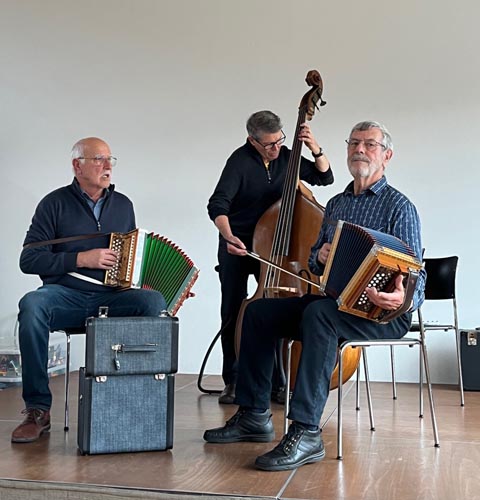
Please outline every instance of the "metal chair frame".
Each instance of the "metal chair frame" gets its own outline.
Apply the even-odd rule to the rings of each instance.
[[[401,345],[412,347],[418,344],[419,348],[420,367],[419,370],[419,418],[423,417],[423,364],[425,371],[430,407],[430,410],[435,448],[440,446],[430,375],[424,332],[423,328],[420,329],[420,337],[416,339],[406,337],[399,339],[359,340],[349,340],[345,341],[340,345],[338,355],[338,374],[339,380],[343,380],[343,353],[346,348],[351,347],[356,347],[361,348],[365,374],[366,389],[371,431],[375,430],[368,366],[366,348],[374,346],[388,346],[392,347]],[[338,397],[337,410],[338,414],[337,429],[337,459],[341,460],[343,457],[343,439],[342,435],[343,427],[343,388],[341,383],[338,388]],[[289,402],[291,379],[291,348],[294,340],[289,339],[287,344],[286,369],[286,393],[284,413],[284,428],[286,434],[288,425]],[[356,407],[359,411],[359,374],[360,366],[357,370],[356,393]],[[418,309],[419,321],[421,325],[421,313]]]
[[[85,328],[73,328],[71,329],[58,330],[66,334],[66,356],[65,379],[64,408],[64,431],[69,431],[69,396],[70,374],[71,352],[71,335],[86,334]]]
[[[366,347],[379,346],[398,346],[400,345],[412,347],[418,344],[420,352],[420,357],[423,362],[429,400],[433,434],[435,447],[440,447],[433,396],[427,352],[424,340],[424,332],[422,331],[420,338],[416,339],[406,337],[399,339],[365,340],[352,340],[343,342],[339,349],[339,373],[340,381],[343,374],[343,362],[342,364],[343,351],[348,347],[361,347],[366,371],[368,365],[366,359]],[[342,404],[343,392],[343,387],[339,384],[338,391],[338,405],[337,410],[338,414],[337,429],[337,459],[343,459],[343,439],[342,435],[343,425],[343,408]],[[423,417],[423,370],[420,370],[419,377],[419,389],[420,417]],[[369,380],[366,375],[366,386],[369,405],[371,429],[375,430],[371,400]],[[357,408],[358,406],[358,388],[357,390]]]
[[[294,340],[289,339],[287,345],[286,366],[286,379],[284,413],[284,433],[287,433],[289,422],[288,416],[290,405],[291,368],[291,351]],[[366,351],[362,350],[362,357],[363,361],[366,384],[367,399],[368,403],[371,431],[375,430],[374,425],[374,421],[370,387],[368,365],[366,355]],[[360,364],[356,371],[356,409],[360,410],[359,400],[360,396],[359,394],[360,380]]]

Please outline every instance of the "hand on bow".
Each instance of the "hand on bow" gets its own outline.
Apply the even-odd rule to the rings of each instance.
[[[233,255],[243,256],[247,255],[247,251],[246,247],[242,241],[238,238],[232,235],[228,240],[227,243],[227,252]],[[228,241],[230,241],[236,245],[234,245],[229,243]]]

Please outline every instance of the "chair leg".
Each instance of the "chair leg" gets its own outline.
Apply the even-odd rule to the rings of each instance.
[[[391,344],[390,349],[391,366],[392,382],[392,395],[394,400],[398,399],[397,398],[396,381],[395,367],[394,346],[392,345]]]
[[[287,364],[286,377],[285,392],[284,415],[284,434],[287,434],[289,422],[288,417],[290,402],[290,395],[291,373],[291,353],[292,347],[294,340],[288,340],[287,349]]]
[[[69,394],[70,357],[71,337],[67,333],[66,338],[67,338],[66,355],[65,379],[65,397],[64,420],[64,431],[69,431],[69,406],[68,402]]]
[[[428,394],[429,398],[430,410],[432,422],[432,426],[434,437],[434,446],[439,447],[440,445],[434,405],[430,374],[428,361],[427,350],[426,345],[420,341],[419,347],[422,353],[425,371],[425,376],[427,384]]]
[[[464,399],[464,395],[463,376],[462,372],[461,349],[460,350],[461,343],[461,335],[459,330],[457,326],[455,330],[456,338],[457,361],[459,377],[460,399],[461,397],[461,406],[464,406],[465,402]]]
[[[343,460],[343,438],[342,434],[343,428],[343,384],[339,383],[338,388],[337,415],[338,416],[337,423],[337,460]],[[371,429],[373,432],[375,429],[373,414],[373,409],[371,397],[369,373],[365,347],[362,347],[362,353],[364,365],[366,387]],[[338,353],[338,373],[339,381],[343,380],[343,348],[341,347]],[[358,370],[357,368],[357,388],[358,386]],[[358,404],[358,398],[357,400],[357,406]]]
[[[419,418],[423,418],[424,414],[423,388],[423,352],[420,348],[419,355]]]
[[[420,349],[419,352],[419,418],[423,418],[424,409],[423,406],[423,357],[423,350]],[[421,346],[426,346],[426,338],[422,312],[420,306],[417,310],[418,321],[419,327],[419,341]]]
[[[459,374],[459,384],[461,401],[460,403],[463,407],[465,403],[464,398],[464,393],[463,378],[461,356],[461,336],[458,324],[458,315],[456,298],[454,298],[453,301],[454,325],[456,337],[457,359],[458,370]]]
[[[343,457],[343,440],[342,436],[343,418],[343,410],[342,406],[343,392],[343,384],[339,382],[337,392],[338,390],[337,413],[337,459],[342,461]],[[341,347],[338,352],[338,373],[339,381],[343,380],[343,350]]]
[[[356,374],[356,410],[359,411],[360,409],[360,362],[357,367]]]
[[[366,348],[362,346],[362,354],[363,358],[366,386],[367,399],[369,412],[370,422],[370,429],[375,432],[375,426],[373,414],[373,408],[371,394],[370,382],[368,366]]]

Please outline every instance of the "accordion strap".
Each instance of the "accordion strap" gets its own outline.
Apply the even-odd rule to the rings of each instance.
[[[404,313],[407,312],[410,306],[415,290],[416,283],[419,275],[418,271],[410,269],[406,280],[405,289],[405,294],[404,301],[401,307],[393,311],[389,312],[382,317],[380,323],[387,323],[395,318],[400,316]]]
[[[110,233],[97,233],[99,232],[85,235],[74,236],[55,239],[36,242],[29,243],[23,246],[23,249],[32,248],[54,244],[64,243],[68,242],[84,240],[88,239],[92,239],[109,235]]]
[[[107,286],[106,284],[101,281],[79,273],[75,272],[69,272],[68,274],[73,277],[87,281],[98,285]]]

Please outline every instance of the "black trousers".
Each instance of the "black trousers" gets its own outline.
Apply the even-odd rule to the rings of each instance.
[[[238,313],[243,300],[247,297],[248,289],[248,280],[250,275],[254,275],[258,281],[259,271],[259,262],[247,256],[244,257],[232,255],[227,252],[225,239],[220,238],[218,247],[219,277],[221,285],[221,340],[223,356],[222,377],[225,384],[236,383],[238,370],[235,349],[235,330]]]
[[[335,299],[311,295],[300,297],[277,299],[260,299],[251,303],[246,309],[243,322],[239,362],[239,375],[237,383],[235,403],[241,406],[263,409],[270,408],[271,383],[275,357],[275,347],[279,338],[292,338],[302,342],[302,352],[298,368],[294,390],[291,401],[289,418],[309,425],[318,425],[329,393],[330,380],[336,361],[337,346],[340,338],[351,340],[393,338],[401,338],[408,332],[411,322],[412,313],[406,313],[385,325],[381,325],[372,321],[339,311]]]

